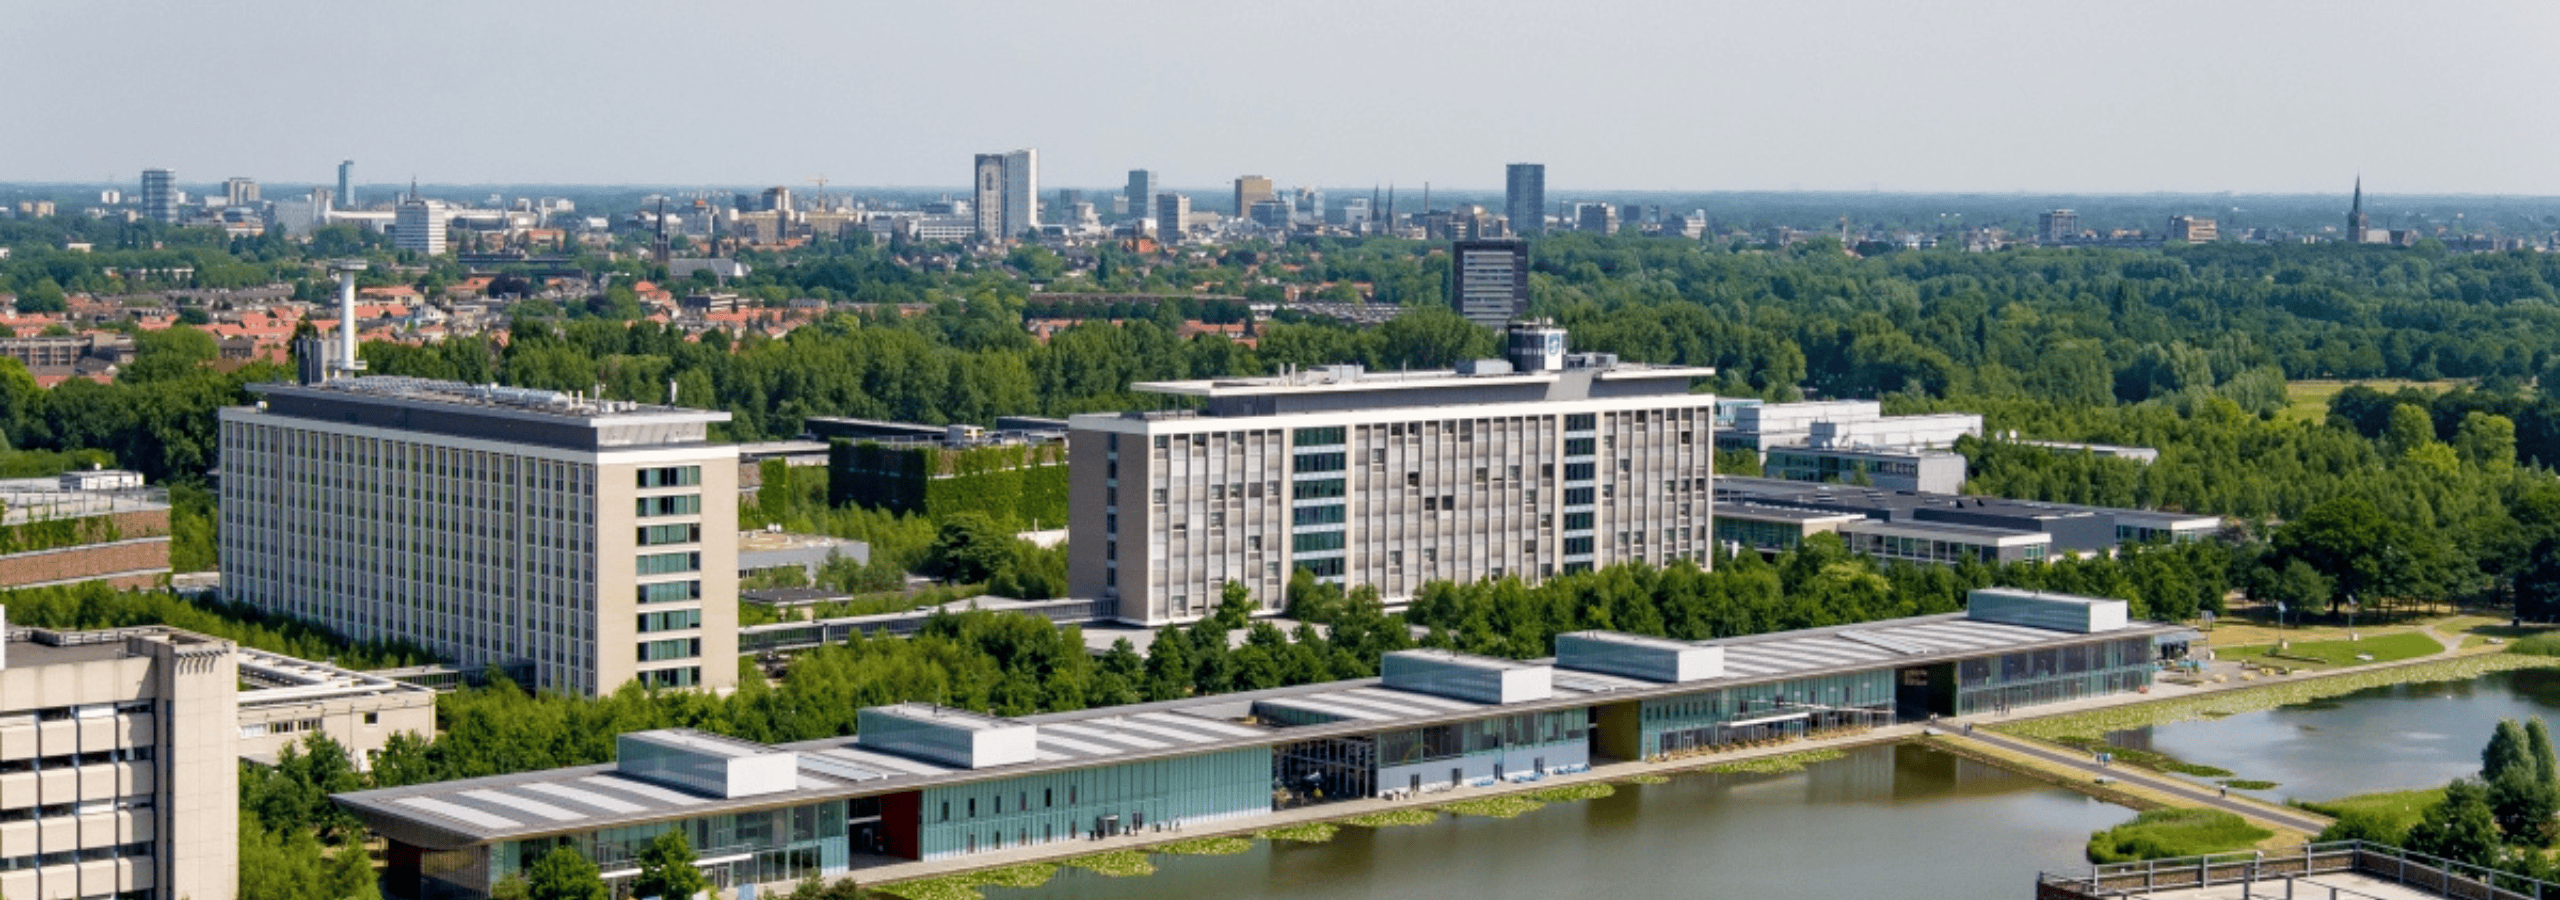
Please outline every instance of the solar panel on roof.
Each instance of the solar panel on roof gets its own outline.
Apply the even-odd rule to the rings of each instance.
[[[408,797],[396,799],[391,802],[465,822],[482,828],[493,829],[517,828],[521,823],[499,816],[431,797]]]
[[[459,791],[455,796],[556,821],[574,821],[585,817],[580,814],[533,799],[486,789]]]
[[[1877,647],[1901,654],[1912,655],[1930,652],[1930,647],[1875,632],[1850,629],[1836,632],[1836,636],[1842,639]]]
[[[643,807],[597,793],[557,784],[538,782],[515,786],[520,789],[541,793],[565,800],[616,813],[632,813],[641,811]]]

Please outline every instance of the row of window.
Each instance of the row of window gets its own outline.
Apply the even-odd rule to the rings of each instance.
[[[681,667],[641,673],[640,681],[647,687],[656,688],[688,688],[700,684],[700,667]]]
[[[1343,549],[1345,545],[1345,531],[1322,531],[1292,535],[1292,551],[1299,553],[1309,553]]]
[[[667,496],[643,497],[636,500],[637,516],[644,518],[683,515],[695,515],[701,512],[701,495],[669,495]]]
[[[149,843],[130,844],[4,857],[0,857],[0,872],[21,871],[51,866],[122,859],[150,859],[153,855],[153,845]]]
[[[979,814],[979,804],[977,798],[970,798],[964,801],[963,810],[966,818],[976,818]],[[952,820],[954,808],[950,800],[940,801],[939,821],[947,822]],[[1015,810],[1020,811],[1031,809],[1029,791],[1019,791],[1016,795]],[[1056,798],[1055,788],[1043,788],[1040,808],[1053,808]],[[992,799],[992,815],[1003,815],[1006,808],[1004,794],[998,793]],[[1067,800],[1071,807],[1078,802],[1079,788],[1071,784],[1067,789]]]
[[[73,803],[63,803],[5,809],[0,809],[0,824],[34,821],[53,818],[110,813],[120,811],[139,811],[154,808],[154,796],[145,794],[109,800],[92,800]]]
[[[637,530],[637,544],[644,547],[672,544],[699,543],[701,539],[701,525],[696,522],[663,525],[639,526]]]
[[[701,552],[695,551],[642,555],[636,559],[636,574],[643,576],[684,572],[701,571]]]
[[[643,633],[692,629],[701,627],[702,613],[701,609],[682,609],[662,612],[642,613],[637,616],[638,630]]]
[[[33,722],[52,722],[105,717],[121,713],[149,713],[153,708],[151,701],[127,701],[120,703],[107,703],[49,707],[0,713],[0,727],[23,725]]]
[[[83,766],[149,761],[154,758],[154,747],[142,746],[68,754],[0,760],[0,775],[67,769]]]
[[[699,657],[702,652],[700,638],[681,638],[646,642],[637,645],[637,662],[648,662]]]
[[[681,602],[701,599],[701,582],[697,580],[688,580],[643,584],[638,587],[638,603],[645,604],[667,602]]]
[[[1347,454],[1339,451],[1331,452],[1299,453],[1295,455],[1293,462],[1293,471],[1302,473],[1309,472],[1326,472],[1343,471],[1347,465]]]
[[[1299,507],[1292,510],[1293,526],[1306,526],[1342,523],[1346,521],[1346,506],[1337,504],[1323,506]]]
[[[1339,426],[1329,427],[1301,428],[1293,430],[1293,445],[1302,447],[1313,446],[1339,445],[1345,443],[1346,429]]]
[[[644,488],[700,485],[702,466],[691,466],[648,467],[637,470],[637,487]]]

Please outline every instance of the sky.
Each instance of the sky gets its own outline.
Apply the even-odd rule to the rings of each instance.
[[[360,183],[732,185],[964,187],[973,153],[1037,148],[1043,188],[1119,186],[1130,168],[1152,168],[1173,188],[1222,187],[1239,174],[1269,175],[1279,186],[1500,188],[1506,162],[1544,162],[1550,198],[1578,190],[1764,190],[2343,193],[2360,173],[2373,192],[2560,195],[2560,108],[2547,59],[2560,29],[2560,2],[2253,0],[2107,2],[1956,0],[1468,0],[836,0],[832,2],[511,0],[0,1],[0,181],[133,182],[144,167],[171,167],[189,185],[240,175],[274,183],[324,183],[351,157]]]

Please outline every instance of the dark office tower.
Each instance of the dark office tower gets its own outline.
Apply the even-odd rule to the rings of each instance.
[[[1129,171],[1127,183],[1124,191],[1129,215],[1134,218],[1146,218],[1151,215],[1155,196],[1158,192],[1158,181],[1156,173],[1151,170],[1138,169]]]
[[[1452,246],[1451,302],[1454,309],[1469,320],[1489,328],[1500,329],[1525,312],[1528,304],[1528,252],[1526,242],[1518,240],[1461,240]]]
[[[1544,223],[1544,164],[1508,164],[1506,182],[1506,212],[1512,233],[1526,235],[1542,232]]]
[[[351,211],[357,209],[356,196],[352,191],[352,160],[343,160],[337,169],[337,186],[335,200],[338,209]]]

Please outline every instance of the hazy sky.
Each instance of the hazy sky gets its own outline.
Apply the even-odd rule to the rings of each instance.
[[[2375,191],[2560,195],[2560,118],[2550,46],[2560,38],[2560,3],[1973,0],[1545,0],[1298,0],[775,2],[504,0],[252,2],[0,0],[0,181],[133,181],[142,167],[170,166],[186,184],[242,175],[275,182],[326,182],[340,158],[355,158],[360,182],[734,184],[964,186],[972,152],[1038,148],[1043,186],[1117,186],[1131,167],[1156,168],[1170,186],[1209,187],[1250,172],[1293,185],[1499,188],[1504,162],[1545,162],[1550,195],[1581,189],[2171,192],[2342,192],[2359,171]]]

